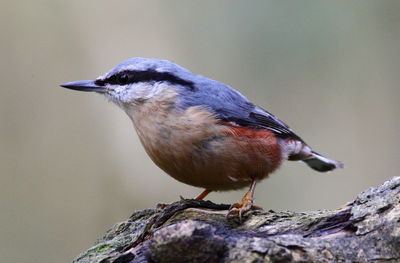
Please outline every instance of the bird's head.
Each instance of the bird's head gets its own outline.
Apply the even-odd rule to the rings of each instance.
[[[169,61],[163,60],[143,58],[132,58],[121,63],[105,74],[94,80],[77,81],[61,84],[62,87],[80,91],[95,92],[103,94],[112,101],[121,107],[125,109],[131,105],[136,105],[144,102],[159,94],[175,87],[194,88],[194,81],[195,75],[189,71]]]

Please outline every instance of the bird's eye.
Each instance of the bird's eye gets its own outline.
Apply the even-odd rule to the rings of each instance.
[[[119,83],[117,84],[124,85],[128,83],[130,78],[128,74],[124,73],[120,74],[117,78],[118,82]]]

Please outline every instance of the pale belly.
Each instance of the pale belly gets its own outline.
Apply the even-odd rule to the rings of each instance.
[[[275,138],[250,138],[246,136],[237,135],[233,135],[229,132],[211,134],[201,139],[197,137],[195,132],[191,133],[188,130],[186,134],[171,134],[160,140],[155,144],[146,142],[146,138],[142,138],[142,142],[153,161],[168,174],[177,180],[187,184],[212,190],[228,190],[241,188],[250,184],[253,179],[260,180],[266,177],[280,165],[280,148],[279,144]],[[218,126],[213,128],[209,127],[209,130],[219,130]]]
[[[142,106],[134,109],[128,113],[132,120],[142,143],[148,154],[155,163],[168,174],[179,181],[194,186],[214,190],[226,190],[242,188],[250,184],[253,179],[261,180],[279,167],[282,157],[279,142],[270,131],[253,131],[242,128],[224,125],[209,112],[201,107],[191,107],[181,114],[170,112],[172,102],[168,105],[164,100],[163,104],[156,101],[150,106]]]

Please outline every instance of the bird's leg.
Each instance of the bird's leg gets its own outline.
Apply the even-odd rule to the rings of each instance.
[[[198,200],[203,200],[208,194],[212,192],[212,190],[206,189],[198,195],[195,199]]]
[[[257,181],[255,180],[253,180],[248,191],[247,192],[243,197],[241,202],[232,204],[226,216],[227,217],[231,214],[238,214],[240,219],[240,221],[243,214],[251,209],[253,205],[253,199],[255,188]]]

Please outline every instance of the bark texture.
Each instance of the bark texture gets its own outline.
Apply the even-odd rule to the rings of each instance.
[[[99,262],[106,263],[163,262],[327,262],[400,262],[400,177],[395,177],[381,185],[367,190],[358,195],[354,201],[336,210],[327,210],[307,212],[279,212],[254,210],[245,214],[241,223],[236,217],[224,218],[229,205],[219,205],[208,201],[182,200],[162,209],[148,209],[134,212],[128,220],[117,224],[91,248],[79,256],[74,262],[79,263]]]

